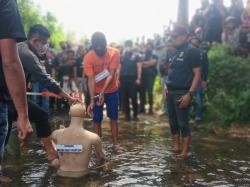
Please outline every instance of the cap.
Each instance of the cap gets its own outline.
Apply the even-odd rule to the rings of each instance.
[[[188,35],[188,31],[186,27],[181,25],[177,25],[175,26],[174,27],[174,28],[171,33],[171,36],[177,36],[178,37],[179,36],[183,36]]]
[[[232,16],[228,16],[225,20],[225,23],[227,23],[234,22],[232,23],[236,22],[236,18]]]

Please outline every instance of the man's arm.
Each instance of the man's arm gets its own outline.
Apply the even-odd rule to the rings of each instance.
[[[155,65],[156,63],[157,65],[157,60],[156,59],[152,59],[148,61],[144,61],[142,64],[142,67],[145,68],[147,68]]]
[[[93,75],[89,76],[88,75],[88,79],[87,81],[89,90],[90,98],[90,104],[88,108],[88,114],[91,116],[93,113],[93,111],[95,99],[94,96],[95,98],[95,79]]]
[[[21,59],[22,64],[25,70],[33,76],[46,88],[50,91],[54,93],[58,94],[64,98],[71,102],[73,102],[76,100],[74,99],[64,91],[62,89],[56,81],[47,73],[45,68],[42,66],[41,65],[37,57],[32,54],[28,51],[22,51],[25,49],[22,49],[18,51]]]
[[[2,57],[3,70],[8,88],[10,94],[13,101],[18,114],[18,118],[17,123],[19,130],[19,138],[23,141],[26,137],[29,134],[33,132],[32,128],[28,119],[28,110],[26,94],[26,85],[24,73],[20,60],[18,56],[16,45],[16,40],[12,39],[4,39],[0,40],[0,53]]]
[[[109,75],[106,79],[103,87],[100,94],[103,94],[105,91],[109,86],[112,81],[113,77],[114,78],[116,71],[115,69],[110,69],[109,71]]]
[[[137,63],[137,77],[136,84],[139,85],[140,85],[141,81],[142,69],[142,63]]]
[[[190,103],[192,99],[192,95],[196,89],[198,85],[200,80],[201,80],[201,71],[200,67],[198,67],[193,69],[194,78],[193,78],[191,86],[188,93],[186,95],[182,96],[180,100],[179,99],[180,104],[179,107],[182,108],[186,108]]]
[[[201,68],[199,67],[193,69],[194,78],[193,78],[191,86],[189,90],[190,92],[194,92],[196,89],[198,85],[200,80],[201,80]]]

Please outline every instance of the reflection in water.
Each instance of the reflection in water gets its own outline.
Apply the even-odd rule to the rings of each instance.
[[[111,155],[109,163],[105,166],[105,170],[97,171],[92,169],[89,175],[80,179],[68,179],[57,177],[54,169],[50,168],[45,155],[41,147],[36,139],[29,147],[28,149],[22,152],[21,159],[16,159],[16,155],[12,153],[7,156],[6,165],[6,174],[14,176],[12,186],[36,186],[79,187],[86,186],[90,187],[109,186],[250,186],[250,164],[249,143],[213,137],[203,137],[203,134],[197,134],[193,136],[192,145],[192,153],[189,160],[175,160],[171,151],[171,141],[168,127],[165,123],[161,123],[154,119],[146,119],[139,123],[124,124],[120,121],[120,141],[125,151],[118,153],[113,152],[110,145],[111,139],[109,124],[106,121],[103,125],[103,142],[105,150]],[[95,158],[92,158],[90,164],[90,168],[95,168]],[[86,121],[85,127],[91,130],[90,123]]]

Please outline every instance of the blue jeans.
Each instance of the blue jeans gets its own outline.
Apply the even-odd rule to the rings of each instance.
[[[195,93],[196,108],[195,115],[195,120],[202,120],[203,110],[203,90],[202,86],[198,86]]]
[[[3,102],[0,102],[0,166],[2,166],[3,158],[4,156],[5,142],[8,131],[8,107],[7,103]],[[2,168],[0,168],[0,176],[2,176]]]
[[[40,101],[40,98],[38,98],[42,96],[32,96],[32,101],[36,104],[37,104],[43,109],[49,113],[49,97],[42,97],[41,100],[41,105],[39,101]],[[35,82],[33,83],[32,84],[32,91],[35,92],[39,93],[44,91],[48,91],[47,90],[43,88],[41,84],[39,82]]]

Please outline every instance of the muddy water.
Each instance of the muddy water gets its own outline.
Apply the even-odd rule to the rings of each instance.
[[[193,134],[191,154],[190,159],[185,161],[175,160],[171,151],[171,141],[168,127],[166,122],[160,122],[160,120],[143,117],[139,123],[133,123],[127,124],[120,121],[120,140],[125,151],[118,153],[113,152],[110,146],[111,139],[109,126],[107,122],[103,125],[103,141],[105,150],[111,154],[109,163],[104,171],[91,170],[90,176],[79,179],[68,179],[57,177],[54,169],[50,168],[43,151],[36,138],[30,143],[29,148],[21,152],[22,156],[20,159],[19,153],[8,152],[5,169],[6,174],[13,176],[13,182],[9,185],[2,186],[32,186],[30,187],[43,186],[75,187],[120,186],[216,186],[250,186],[250,143],[239,140],[233,140],[206,135],[200,132]],[[85,121],[85,128],[90,129],[90,122]],[[94,167],[94,160],[92,159],[90,167]]]

